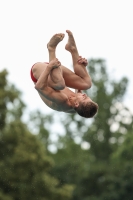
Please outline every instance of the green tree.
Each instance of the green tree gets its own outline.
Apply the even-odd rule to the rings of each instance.
[[[69,199],[71,195],[71,191],[72,187],[68,185],[64,185],[63,189],[58,187],[58,180],[49,175],[49,170],[53,167],[53,162],[50,157],[46,155],[44,147],[37,138],[37,137],[33,135],[28,131],[23,123],[18,120],[9,124],[1,135],[0,146],[1,146],[0,159],[1,160],[0,165],[0,183],[2,191],[6,194],[8,194],[15,199],[52,199],[50,200],[63,198],[65,199]]]
[[[34,132],[37,136],[40,141],[42,142],[45,147],[45,148],[47,151],[47,153],[49,153],[48,148],[51,143],[50,136],[50,128],[52,123],[54,123],[54,119],[53,119],[52,115],[48,114],[46,115],[42,114],[38,109],[36,112],[34,110],[31,114],[30,112],[29,121],[31,123],[27,124],[29,125],[29,129],[35,130],[34,131]]]
[[[123,199],[127,199],[132,200],[133,198],[133,158],[132,152],[133,148],[133,131],[131,131],[124,135],[124,140],[123,144],[119,146],[118,150],[112,154],[112,163],[113,167],[111,168],[115,169],[114,177],[112,178],[110,177],[111,180],[108,185],[108,189],[106,192],[106,196],[112,193],[114,197],[114,199],[118,200]],[[108,200],[111,200],[111,196],[110,199]]]
[[[118,147],[117,151],[114,151],[114,152],[110,158],[110,165],[108,165],[106,176],[105,177],[105,172],[104,174],[102,182],[102,186],[104,182],[104,191],[102,191],[99,195],[95,196],[96,199],[105,200],[103,199],[112,200],[116,200],[127,199],[132,200],[133,198],[133,167],[132,169],[133,163],[133,158],[132,154],[133,144],[133,132],[128,132],[128,133],[124,135],[124,142]]]
[[[0,127],[0,198],[3,200],[14,200],[23,199],[27,200],[31,199],[52,200],[70,199],[73,188],[73,185],[66,184],[59,188],[59,179],[55,178],[50,175],[50,171],[54,164],[53,160],[49,156],[46,151],[44,145],[40,141],[37,136],[32,134],[28,129],[26,124],[22,121],[22,117],[24,106],[24,104],[21,99],[21,93],[12,85],[8,82],[7,77],[7,73],[4,69],[0,74],[0,85],[1,83],[0,92]]]
[[[117,168],[115,171],[113,168],[114,167],[113,162],[111,158],[112,154],[122,145],[123,145],[124,135],[131,131],[133,127],[133,117],[129,109],[124,106],[123,102],[126,92],[128,84],[128,80],[124,77],[117,81],[112,77],[108,74],[105,62],[104,60],[98,59],[97,60],[91,59],[88,66],[88,70],[92,78],[93,85],[91,89],[87,93],[94,101],[98,103],[99,107],[98,114],[92,119],[85,119],[77,115],[67,115],[67,117],[61,117],[60,119],[66,131],[66,135],[61,137],[57,143],[58,152],[53,155],[53,157],[56,164],[52,171],[54,176],[59,178],[61,184],[68,184],[70,183],[75,185],[75,190],[73,194],[73,200],[99,200],[110,199],[108,192],[106,195],[107,184],[109,187],[111,182],[115,184],[112,179],[113,176],[115,181],[116,181]],[[81,148],[80,144],[84,145],[84,142],[87,142],[89,149],[85,151]],[[81,141],[79,145],[76,145],[75,142],[77,138]]]
[[[4,70],[0,72],[0,132],[5,127],[7,118],[7,113],[11,112],[10,113],[10,118],[16,119],[21,117],[22,115],[23,110],[25,106],[23,102],[21,100],[21,95],[20,91],[17,90],[14,85],[9,83],[7,79],[8,72],[5,70]],[[12,109],[11,110],[9,109],[10,105]]]
[[[99,111],[97,116],[95,117],[95,121],[89,126],[89,130],[85,132],[84,139],[89,142],[91,146],[90,150],[93,155],[94,155],[98,161],[98,159],[102,160],[102,159],[107,161],[108,160],[110,156],[109,155],[113,152],[114,148],[120,141],[123,134],[132,129],[132,125],[133,117],[130,111],[123,104],[123,100],[126,93],[127,88],[128,84],[128,80],[125,76],[118,81],[114,80],[114,77],[112,77],[107,73],[107,69],[104,60],[90,60],[88,68],[91,76],[92,77],[93,85],[91,91],[91,96],[94,101],[98,102],[99,107]]]

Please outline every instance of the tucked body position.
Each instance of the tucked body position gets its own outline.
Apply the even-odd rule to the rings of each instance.
[[[77,113],[81,116],[87,118],[91,118],[97,113],[98,107],[97,103],[93,102],[89,96],[82,92],[82,90],[86,90],[90,89],[92,84],[90,75],[87,71],[86,67],[88,63],[86,59],[79,56],[78,50],[75,41],[74,37],[71,31],[66,30],[68,37],[68,41],[65,47],[65,49],[71,53],[73,64],[73,68],[74,72],[62,65],[60,61],[56,57],[56,48],[59,43],[64,39],[65,34],[61,33],[55,34],[50,40],[47,45],[49,56],[49,62],[39,62],[34,64],[31,69],[31,77],[34,83],[35,87],[44,103],[49,107],[54,110],[60,111],[68,113]],[[74,93],[70,88],[76,89]]]

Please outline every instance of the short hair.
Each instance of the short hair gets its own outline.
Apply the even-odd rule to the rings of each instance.
[[[90,101],[86,103],[81,103],[83,104],[80,103],[78,107],[75,107],[75,111],[81,116],[87,118],[91,118],[97,113],[98,109],[98,104],[94,103],[96,102]]]

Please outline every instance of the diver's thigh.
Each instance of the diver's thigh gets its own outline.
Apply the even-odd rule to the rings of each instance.
[[[75,73],[64,66],[61,65],[63,76],[63,77],[65,81],[66,86],[71,88],[83,90],[85,89],[85,85],[86,85],[83,79],[79,76],[75,74]]]

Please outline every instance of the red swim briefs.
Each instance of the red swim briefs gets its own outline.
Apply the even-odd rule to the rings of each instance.
[[[38,82],[37,81],[37,80],[34,76],[32,70],[33,66],[37,63],[35,63],[32,67],[30,71],[31,78],[34,83]],[[48,64],[50,63],[46,62],[44,63]]]

